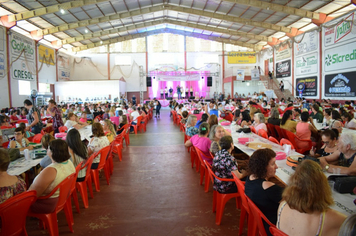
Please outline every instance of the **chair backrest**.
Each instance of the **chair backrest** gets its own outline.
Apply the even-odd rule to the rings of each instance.
[[[254,133],[257,134],[256,129],[252,126],[250,126],[251,133],[252,132]]]
[[[31,190],[33,191],[28,191],[14,196],[10,198],[1,204],[0,205],[0,216],[2,223],[0,235],[20,235],[23,229],[26,224],[26,219],[27,213],[31,205],[35,202],[37,197],[36,194],[36,190]]]
[[[264,220],[268,225],[273,226],[273,225],[264,215],[260,210],[254,203],[254,202],[245,195],[246,196],[249,207],[251,213],[254,217],[254,221],[257,223],[257,227],[259,231],[261,236],[267,236],[267,234],[265,230],[264,225],[262,220]]]
[[[275,236],[288,236],[288,235],[279,229],[274,226],[271,226],[269,229],[272,235]]]
[[[69,129],[65,126],[61,126],[58,128],[59,132],[63,133]]]
[[[297,148],[296,137],[296,135],[294,133],[284,129],[281,129],[284,134],[286,139],[287,139],[292,143],[295,148]]]
[[[235,182],[234,181],[233,179],[221,178],[215,175],[213,171],[212,172],[212,168],[211,165],[204,160],[204,162],[208,170],[212,177],[217,179],[221,181],[231,182]]]
[[[99,153],[98,151],[97,153],[93,153],[86,161],[84,165],[82,165],[80,170],[85,169],[83,168],[87,168],[86,173],[85,179],[86,181],[88,177],[90,177],[91,166],[94,159]]]
[[[276,144],[280,145],[280,144],[277,139],[271,136],[268,138],[271,142],[277,143]]]
[[[98,166],[98,169],[102,169],[106,162],[107,157],[110,151],[110,149],[113,147],[110,145],[107,146],[101,149],[98,153],[99,155],[100,153],[100,162]]]
[[[193,150],[194,148],[202,165],[205,166],[203,161],[204,161],[203,157],[208,158],[213,158],[213,157],[210,152],[210,156],[206,156],[200,149],[194,146]]]
[[[284,144],[291,145],[291,149],[295,149],[293,145],[289,140],[282,138],[280,141],[280,145],[283,146]]]
[[[41,143],[41,140],[43,135],[41,134],[36,134],[33,138],[33,142],[36,143]]]
[[[285,138],[281,130],[280,126],[276,125],[274,126],[276,131],[277,131],[278,136],[278,140],[282,140],[280,139]]]
[[[245,208],[247,213],[250,214],[249,206],[247,200],[246,196],[245,195],[245,182],[241,181],[235,174],[235,173],[232,172],[233,178],[237,186],[238,191],[240,195],[241,199],[242,206]]]
[[[273,137],[277,139],[278,137],[278,135],[275,128],[275,125],[274,125],[270,123],[266,123],[267,128],[268,132],[268,135]]]
[[[268,135],[266,131],[263,129],[259,129],[258,134],[259,136],[264,138],[267,139],[268,139]]]

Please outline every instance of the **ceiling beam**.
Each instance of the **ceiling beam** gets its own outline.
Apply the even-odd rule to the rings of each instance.
[[[255,0],[222,0],[222,1],[228,2],[245,5],[247,6],[258,7],[258,8],[280,12],[290,15],[294,15],[306,18],[317,20],[319,20],[319,13],[314,12],[297,8],[282,5],[273,3]]]
[[[217,27],[205,26],[200,24],[183,22],[175,19],[174,20],[168,19],[158,19],[153,21],[149,21],[142,23],[135,24],[109,30],[101,31],[85,34],[81,36],[63,39],[56,42],[55,41],[56,45],[60,45],[69,44],[77,42],[84,40],[89,40],[93,38],[96,38],[112,34],[129,31],[130,30],[138,29],[161,24],[170,24],[199,29],[201,30],[205,30],[214,32],[219,33],[242,37],[250,39],[268,42],[272,42],[273,38],[260,35],[255,35],[250,33],[240,32],[233,30],[225,30]]]
[[[164,33],[170,33],[188,36],[191,37],[201,38],[207,40],[231,44],[243,47],[247,47],[252,49],[256,51],[260,51],[261,50],[263,46],[259,45],[254,45],[234,40],[220,38],[191,32],[181,31],[182,30],[169,29],[165,28],[167,29],[161,29],[150,31],[151,32],[139,33],[135,34],[116,38],[99,42],[71,48],[71,52],[76,52],[93,48],[101,46],[134,39],[144,37],[151,35],[159,34]]]
[[[48,14],[53,13],[59,12],[61,9],[66,10],[68,10],[72,8],[82,7],[83,6],[95,4],[102,2],[109,1],[107,0],[75,0],[77,1],[72,1],[64,3],[53,5],[51,6],[38,8],[34,10],[30,10],[15,14],[9,15],[7,17],[8,22],[14,22],[40,16]]]

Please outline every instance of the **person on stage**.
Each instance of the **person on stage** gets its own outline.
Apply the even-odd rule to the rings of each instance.
[[[178,84],[177,88],[178,100],[182,99],[181,98],[181,88]]]
[[[189,94],[188,96],[189,92],[189,88],[187,87],[186,86],[185,93],[185,99],[189,99]]]
[[[169,98],[168,97],[168,90],[166,86],[164,91],[165,93],[165,99]]]
[[[164,94],[164,91],[162,87],[160,90],[160,98],[163,99],[164,97],[163,92]]]
[[[190,95],[192,98],[193,94],[193,87],[191,85],[190,90]]]
[[[170,96],[171,97],[173,98],[173,90],[171,86],[169,90]]]

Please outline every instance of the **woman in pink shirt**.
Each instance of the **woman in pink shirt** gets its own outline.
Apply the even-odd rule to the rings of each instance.
[[[313,122],[313,120],[310,116],[308,112],[302,112],[301,115],[301,122],[298,122],[297,126],[296,127],[296,136],[301,139],[311,140],[312,132],[315,133],[319,132],[318,131]],[[307,122],[310,121],[310,123]]]
[[[254,116],[254,121],[253,126],[255,127],[256,131],[257,134],[260,129],[261,129],[265,130],[267,133],[267,127],[265,123],[265,118],[263,114],[261,113],[255,113]]]
[[[210,164],[212,164],[213,159],[207,157],[210,157],[210,151],[211,141],[208,137],[210,128],[209,129],[209,124],[205,122],[203,122],[199,127],[199,133],[193,136],[188,140],[186,141],[185,146],[188,147],[194,146],[195,147],[199,149],[204,153],[203,160],[205,160]]]

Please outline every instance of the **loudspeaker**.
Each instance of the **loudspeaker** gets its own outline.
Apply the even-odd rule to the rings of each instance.
[[[195,96],[190,96],[189,100],[190,99],[195,99]]]
[[[172,100],[172,97],[167,97],[166,100]]]
[[[152,85],[151,81],[151,77],[146,77],[146,85],[147,87],[151,87]]]
[[[207,77],[207,87],[212,87],[212,77]]]

